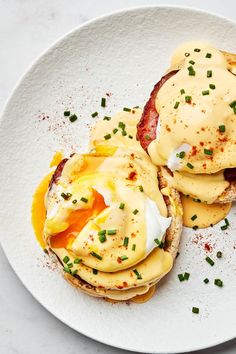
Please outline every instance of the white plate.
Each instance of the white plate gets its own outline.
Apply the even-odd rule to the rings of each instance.
[[[91,21],[73,31],[58,42],[37,61],[19,83],[8,103],[3,115],[0,138],[1,150],[0,162],[2,167],[0,180],[2,201],[0,231],[3,248],[12,266],[24,284],[40,303],[62,321],[83,334],[110,345],[135,351],[156,353],[165,352],[174,353],[205,348],[233,338],[236,334],[236,304],[235,257],[236,234],[235,207],[231,212],[229,218],[231,225],[229,230],[222,232],[219,225],[203,232],[185,231],[182,238],[180,253],[172,272],[163,282],[155,296],[146,304],[112,304],[85,295],[68,285],[52,266],[47,265],[47,258],[36,242],[30,220],[31,197],[37,184],[48,171],[48,164],[54,152],[62,147],[68,154],[76,148],[85,149],[88,138],[88,125],[92,122],[91,113],[97,110],[101,113],[100,100],[108,91],[113,94],[107,99],[108,105],[104,112],[109,115],[127,106],[143,105],[149,96],[150,91],[167,67],[171,53],[181,42],[192,40],[205,40],[222,49],[235,52],[236,24],[225,19],[199,11],[172,7],[145,7],[120,12]],[[77,112],[79,119],[72,125],[62,116],[65,109]],[[186,271],[191,273],[189,281],[180,283],[177,274]],[[218,277],[224,280],[224,288],[214,287],[213,280]],[[207,253],[217,261],[213,268],[204,259]],[[204,245],[208,241],[213,247],[212,252],[205,252]],[[215,256],[217,250],[223,250],[224,257],[218,261]],[[200,315],[191,314],[192,305],[200,308]],[[209,277],[211,282],[206,286],[203,282],[204,277]]]

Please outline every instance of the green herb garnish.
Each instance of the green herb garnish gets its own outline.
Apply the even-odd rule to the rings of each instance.
[[[212,267],[215,263],[210,257],[206,257],[205,259]]]
[[[181,102],[177,101],[174,106],[174,109],[177,109],[180,103]]]
[[[74,114],[69,117],[70,122],[75,122],[77,119],[78,118],[77,115]]]
[[[98,112],[95,112],[90,115],[93,117],[93,118],[97,116],[98,114]]]
[[[107,230],[107,235],[115,235],[117,232],[117,230],[113,229],[109,229],[111,230]]]
[[[129,242],[129,238],[127,237],[125,237],[124,240],[123,245],[126,247],[128,247]]]
[[[105,140],[109,140],[111,138],[111,134],[106,134],[104,137]],[[113,130],[113,132],[114,132],[114,131]]]
[[[93,250],[90,254],[94,257],[98,259],[98,260],[102,260],[104,258],[95,252]]]
[[[80,200],[85,203],[89,202],[88,201],[88,199],[84,197],[80,197],[82,198]]]
[[[204,149],[204,154],[212,156],[210,155],[213,155],[213,151],[208,149]]]
[[[223,287],[223,281],[220,279],[215,279],[214,282],[215,285],[219,287]]]
[[[136,215],[139,211],[140,210],[137,209],[133,210],[133,214]]]
[[[187,163],[187,167],[190,169],[193,169],[194,167],[191,163]]]
[[[196,218],[197,220],[197,215],[195,213],[191,218],[191,219],[193,222]]]
[[[106,98],[102,97],[104,98],[101,98],[101,107],[106,107]]]
[[[211,94],[210,93],[210,91],[208,90],[204,90],[206,91],[202,91],[202,94],[203,96]]]
[[[212,70],[208,70],[207,73],[207,78],[213,77],[212,76]]]
[[[125,204],[124,203],[120,203],[119,208],[120,209],[122,209],[123,210],[125,206]]]
[[[142,277],[140,273],[139,273],[137,269],[134,269],[133,271],[137,277],[137,279],[142,279]]]
[[[64,111],[64,116],[70,116],[70,111]]]
[[[199,314],[199,308],[195,307],[192,307],[192,313],[197,314]]]
[[[125,108],[124,106],[123,111],[130,112],[131,112],[131,109],[126,107]]]

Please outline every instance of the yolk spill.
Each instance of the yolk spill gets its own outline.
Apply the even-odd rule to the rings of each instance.
[[[66,230],[55,235],[50,238],[50,244],[52,248],[69,248],[76,237],[75,234],[79,232],[83,229],[90,219],[93,219],[107,207],[105,203],[102,195],[97,192],[98,191],[93,190],[93,194],[94,200],[92,208],[84,210],[77,210],[71,213],[68,219],[69,226]]]
[[[38,241],[42,248],[45,248],[46,246],[43,236],[43,232],[44,224],[46,216],[46,210],[44,202],[44,198],[47,191],[48,190],[48,186],[52,176],[53,172],[53,171],[46,176],[45,176],[36,189],[36,190],[33,196],[32,209],[32,223],[35,234]]]

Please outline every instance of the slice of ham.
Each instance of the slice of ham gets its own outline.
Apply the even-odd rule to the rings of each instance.
[[[148,150],[147,149],[149,145],[152,141],[156,139],[156,130],[158,122],[159,115],[157,111],[156,112],[155,102],[157,94],[160,89],[165,82],[179,71],[171,71],[162,77],[160,81],[155,85],[153,91],[152,91],[149,99],[144,108],[142,116],[137,126],[137,140],[139,140],[141,145],[146,152]]]

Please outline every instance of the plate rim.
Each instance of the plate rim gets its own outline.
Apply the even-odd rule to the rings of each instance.
[[[7,111],[11,104],[11,102],[18,89],[24,81],[38,65],[40,65],[44,57],[54,51],[56,47],[60,45],[64,41],[65,41],[76,32],[89,26],[94,23],[105,20],[107,18],[119,15],[124,15],[127,13],[151,9],[162,9],[183,10],[189,12],[194,12],[199,14],[211,16],[227,22],[235,26],[236,28],[236,22],[222,15],[209,11],[195,7],[179,5],[168,5],[162,4],[158,5],[155,4],[151,5],[145,5],[126,7],[113,11],[107,12],[106,13],[95,17],[73,28],[60,36],[38,55],[36,57],[26,68],[23,73],[18,79],[10,92],[0,113],[0,131],[2,131],[2,124]],[[38,303],[52,315],[61,322],[77,332],[93,340],[112,347],[129,351],[134,351],[141,353],[148,353],[144,349],[140,349],[128,347],[121,344],[117,345],[112,344],[107,338],[106,340],[96,337],[96,335],[85,333],[82,329],[78,330],[66,321],[58,314],[53,313],[49,307],[39,299],[37,294],[34,294],[24,281],[8,255],[5,247],[4,246],[4,239],[2,239],[0,234],[0,244],[4,253],[4,254],[12,269],[20,281],[27,290]],[[221,344],[234,340],[236,337],[236,332],[235,335],[222,338],[219,340],[206,345],[200,345],[197,347],[189,347],[183,351],[183,350],[168,351],[169,354],[188,353],[195,351],[211,348],[215,348]],[[163,352],[155,351],[156,354],[162,354]]]

